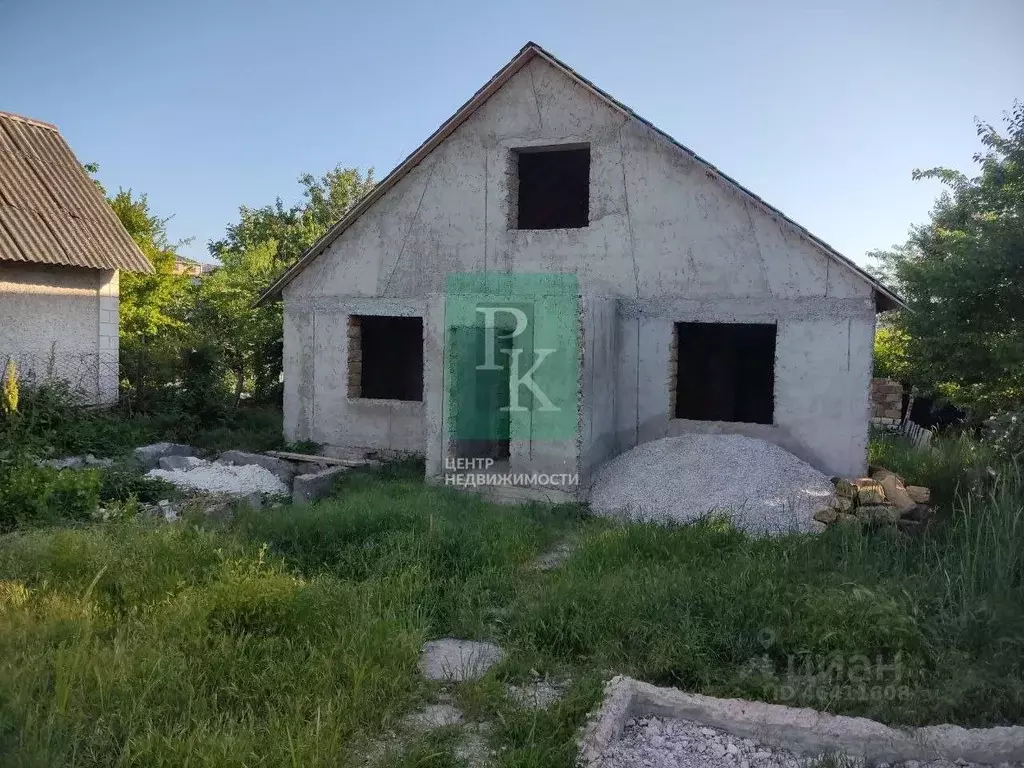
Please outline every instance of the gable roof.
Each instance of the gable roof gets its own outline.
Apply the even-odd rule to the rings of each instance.
[[[0,112],[0,260],[104,269],[118,269],[150,273],[153,267],[126,231],[55,126],[9,113]]]
[[[899,296],[849,259],[730,177],[598,87],[534,42],[528,42],[512,60],[502,68],[425,141],[394,169],[306,251],[295,264],[278,277],[257,300],[257,307],[279,297],[286,286],[365,212],[446,139],[497,91],[534,58],[540,58],[595,96],[608,106],[626,117],[640,122],[705,168],[709,176],[719,179],[774,218],[779,219],[825,254],[871,285],[875,289],[876,306],[879,311],[907,307]]]

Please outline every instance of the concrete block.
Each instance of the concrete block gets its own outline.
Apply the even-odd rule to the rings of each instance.
[[[160,459],[166,456],[194,456],[197,451],[188,445],[165,442],[135,448],[133,456],[144,466],[148,469],[153,469],[157,467]]]
[[[298,472],[297,466],[286,460],[262,454],[249,453],[235,450],[229,450],[220,454],[217,460],[219,463],[232,464],[239,466],[248,465],[258,465],[270,471],[284,483],[290,483]]]
[[[178,470],[190,470],[205,463],[203,460],[192,456],[176,455],[162,456],[158,461],[158,467],[163,470],[173,471]]]
[[[330,494],[333,489],[335,483],[343,473],[347,472],[349,468],[337,466],[314,474],[299,475],[294,479],[292,503],[300,504],[322,498]]]
[[[733,699],[722,699],[655,686],[625,677],[615,677],[607,684],[603,705],[584,727],[580,741],[579,763],[583,766],[601,766],[603,754],[621,737],[628,718],[654,716],[682,719],[806,755],[818,755],[834,752],[859,757],[868,765],[934,761],[938,758],[949,763],[965,761],[995,765],[1024,761],[1024,727],[963,728],[955,725],[944,725],[896,729],[866,718],[833,715],[809,709]]]

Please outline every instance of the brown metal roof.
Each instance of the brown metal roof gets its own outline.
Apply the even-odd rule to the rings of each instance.
[[[9,113],[0,112],[0,260],[152,273],[153,267],[126,231],[55,126]]]
[[[873,286],[876,293],[876,304],[879,310],[893,309],[906,306],[901,298],[849,259],[730,177],[598,87],[534,42],[528,42],[517,55],[476,92],[463,106],[391,172],[301,256],[296,263],[277,278],[258,299],[257,306],[278,298],[285,287],[370,207],[424,159],[523,67],[534,58],[540,58],[565,74],[615,110],[645,125],[704,167],[710,177],[719,179],[736,190],[771,216],[779,219],[830,257]]]

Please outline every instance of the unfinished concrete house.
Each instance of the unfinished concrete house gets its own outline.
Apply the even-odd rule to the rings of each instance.
[[[566,494],[581,496],[598,465],[642,442],[691,431],[737,433],[773,441],[827,473],[859,476],[865,469],[875,312],[899,305],[898,297],[816,237],[604,92],[537,45],[530,43],[265,292],[262,302],[284,299],[284,409],[286,438],[312,440],[336,451],[401,450],[426,455],[428,477],[440,480],[464,458],[485,458],[511,473],[571,473],[580,479]],[[481,381],[496,369],[493,349],[481,348],[485,365],[454,345],[467,321],[465,299],[499,280],[506,322],[490,339],[532,338],[531,360],[563,354],[558,403],[519,370]],[[460,431],[458,409],[468,392],[475,403],[489,403],[495,416],[481,434]],[[568,432],[546,428],[547,406],[571,415]],[[564,311],[566,290],[572,292],[572,322],[545,331],[545,322]],[[518,276],[531,276],[541,288],[516,289]],[[520,352],[504,349],[497,356],[511,367]],[[483,320],[496,317],[477,303],[475,311]],[[517,400],[520,390],[532,397],[526,409]],[[558,277],[557,286],[545,288],[544,276]]]

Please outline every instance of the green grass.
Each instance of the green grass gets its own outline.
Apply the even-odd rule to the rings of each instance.
[[[0,765],[356,765],[407,714],[436,693],[417,673],[417,650],[424,640],[449,635],[500,642],[507,658],[481,681],[456,687],[456,703],[471,722],[486,723],[496,766],[572,766],[577,730],[611,674],[624,673],[713,695],[756,698],[909,724],[948,722],[979,725],[1024,722],[1024,480],[1009,467],[994,482],[960,446],[927,458],[893,441],[871,449],[911,482],[955,472],[943,522],[931,535],[911,538],[842,527],[822,535],[753,540],[714,519],[691,527],[622,526],[585,518],[578,507],[499,507],[447,489],[424,486],[409,466],[347,476],[335,498],[314,505],[244,512],[231,525],[163,524],[134,520],[0,536]],[[461,732],[458,728],[406,738],[381,763],[390,766],[457,766]],[[528,681],[535,670],[568,684],[564,698],[545,712],[522,709],[505,694],[505,683]],[[580,544],[566,564],[546,574],[529,567],[535,557],[569,535]]]

